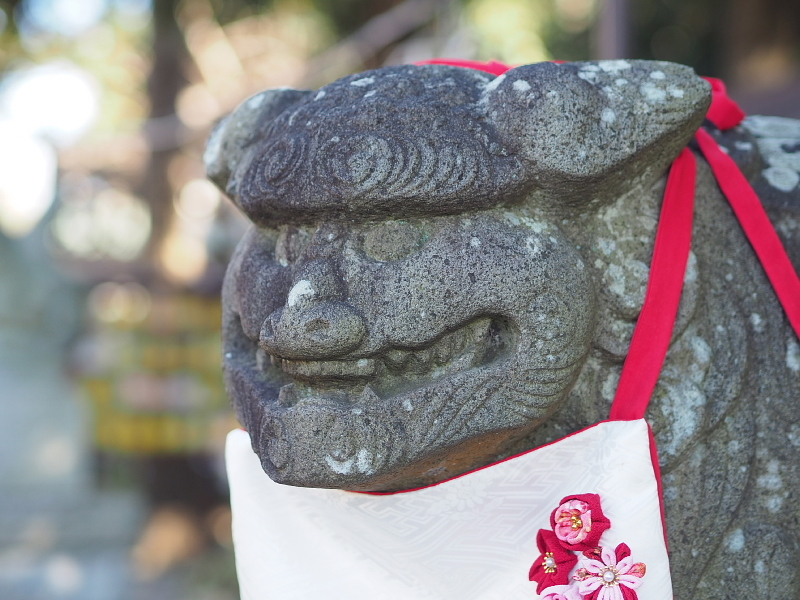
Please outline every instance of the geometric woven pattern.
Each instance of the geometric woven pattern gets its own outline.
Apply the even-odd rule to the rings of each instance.
[[[535,583],[528,581],[528,569],[539,555],[535,539],[539,528],[549,529],[549,516],[566,494],[597,493],[612,525],[601,537],[601,544],[612,548],[623,541],[630,547],[634,561],[646,563],[647,571],[637,592],[640,600],[672,600],[672,590],[646,422],[642,421],[605,421],[554,443],[454,479],[416,491],[385,496],[374,496],[335,490],[290,487],[276,484],[263,472],[245,431],[235,430],[228,435],[226,457],[233,513],[233,534],[242,600],[278,599],[283,600],[529,600],[538,598]]]

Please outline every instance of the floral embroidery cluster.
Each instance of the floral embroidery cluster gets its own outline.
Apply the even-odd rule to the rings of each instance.
[[[632,561],[630,548],[624,542],[613,549],[599,545],[602,533],[611,527],[611,522],[602,512],[599,494],[581,494],[565,497],[551,515],[551,530],[540,529],[537,535],[537,545],[541,555],[530,568],[529,579],[537,582],[537,593],[543,594],[543,600],[638,600],[636,590],[641,584],[646,571],[645,563]]]

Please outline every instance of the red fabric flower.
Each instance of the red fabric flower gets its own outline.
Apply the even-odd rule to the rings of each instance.
[[[529,572],[529,580],[537,582],[537,593],[548,587],[555,585],[565,585],[570,583],[569,573],[577,563],[577,557],[574,552],[565,549],[552,531],[540,529],[537,535],[537,545],[541,554],[533,564]]]
[[[564,548],[575,551],[592,550],[598,546],[601,534],[611,526],[610,520],[602,513],[599,495],[591,493],[566,496],[551,515],[550,521],[556,536]]]

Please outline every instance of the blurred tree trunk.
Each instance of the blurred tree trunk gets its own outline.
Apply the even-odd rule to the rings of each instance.
[[[145,129],[151,151],[144,179],[139,190],[140,195],[148,201],[152,212],[153,226],[148,248],[149,255],[154,258],[171,224],[174,213],[172,202],[173,194],[168,176],[168,169],[171,158],[178,152],[184,128],[175,113],[176,98],[187,82],[186,71],[189,57],[182,32],[176,20],[176,10],[179,0],[156,0],[153,4],[153,58],[152,69],[148,79],[148,96],[150,104],[150,119]]]

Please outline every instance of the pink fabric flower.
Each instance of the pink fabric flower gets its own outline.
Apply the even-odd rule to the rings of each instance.
[[[611,526],[610,520],[602,513],[599,495],[589,493],[565,497],[558,508],[551,514],[551,524],[556,535],[566,549],[575,550],[590,550],[598,546],[602,533]]]
[[[560,542],[552,531],[540,529],[537,535],[537,545],[541,554],[532,565],[529,574],[529,580],[537,582],[537,593],[541,593],[543,589],[556,585],[566,585],[570,583],[569,573],[576,564],[578,559],[574,552],[567,550],[561,546]]]
[[[574,580],[578,582],[578,591],[585,600],[638,600],[638,595],[634,590],[642,584],[641,578],[645,575],[646,568],[644,563],[634,563],[630,556],[630,548],[624,543],[617,546],[613,552],[608,547],[601,547],[600,560],[585,556],[581,559],[579,568],[573,576]]]

